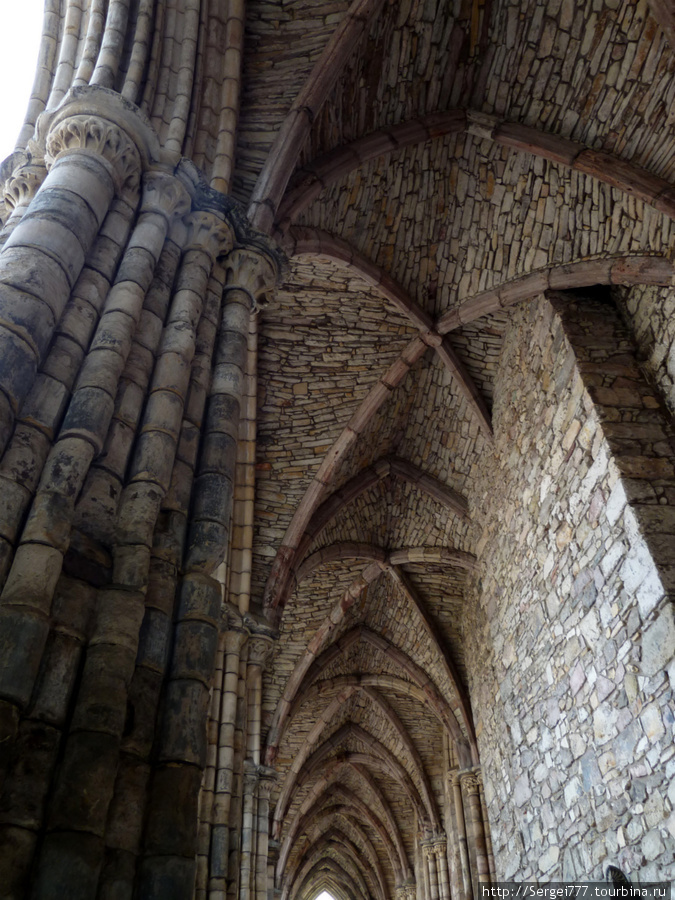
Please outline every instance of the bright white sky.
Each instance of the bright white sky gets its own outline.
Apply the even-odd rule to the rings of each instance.
[[[0,36],[2,48],[0,55],[0,162],[13,151],[15,142],[22,125],[30,95],[38,56],[44,0],[0,0]]]

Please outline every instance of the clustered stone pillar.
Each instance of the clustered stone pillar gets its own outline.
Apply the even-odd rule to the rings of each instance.
[[[210,731],[212,744],[206,754],[213,762],[205,771],[201,792],[199,858],[195,897],[222,900],[235,897],[250,900],[266,900],[274,888],[273,858],[276,848],[269,838],[270,824],[270,798],[276,784],[276,770],[260,764],[261,748],[262,672],[273,646],[273,633],[249,614],[242,616],[236,608],[227,606],[228,625],[221,640],[223,650],[220,680],[216,682],[218,721]]]
[[[272,786],[272,771],[260,765],[261,751],[262,675],[263,668],[272,651],[272,634],[261,629],[250,637],[247,676],[247,753],[243,813],[241,832],[240,880],[239,895],[240,900],[258,900],[258,885],[262,891],[262,873],[264,872],[264,895],[267,888],[267,838],[269,831],[269,792]],[[263,835],[259,813],[260,791],[264,776],[266,797],[263,803],[266,812]]]
[[[269,801],[274,772],[260,768],[261,669],[273,638],[258,622],[242,620],[248,604],[227,593],[232,508],[253,314],[278,274],[276,258],[265,238],[252,232],[230,201],[208,189],[188,163],[166,165],[151,127],[139,112],[112,92],[90,87],[79,90],[41,124],[39,141],[6,183],[7,206],[13,208],[0,237],[0,479],[4,500],[0,513],[0,878],[7,897],[36,899],[103,900],[191,900],[195,891],[196,851],[199,855],[198,897],[232,898],[241,890],[254,900],[267,898]],[[246,879],[230,870],[244,819],[249,831]],[[254,790],[241,791],[245,759],[256,780]]]
[[[458,851],[460,879],[453,885],[453,895],[460,900],[467,900],[471,895],[471,878],[468,851],[466,829],[460,777],[458,772],[451,772],[450,780],[455,817],[456,838],[455,845]]]
[[[229,627],[224,636],[224,659],[221,700],[217,725],[216,752],[215,793],[207,831],[210,840],[204,850],[208,859],[207,877],[204,883],[198,883],[198,891],[212,900],[225,900],[227,892],[227,879],[230,848],[231,813],[235,764],[235,733],[241,649],[248,635],[244,627]]]
[[[485,805],[482,796],[482,778],[480,770],[474,767],[470,769],[450,772],[448,778],[451,795],[451,805],[454,811],[454,843],[457,849],[457,866],[451,866],[451,882],[448,886],[449,893],[453,896],[468,900],[482,883],[490,883],[494,875],[494,867],[490,860],[489,837],[489,830],[486,826]]]
[[[444,834],[434,834],[422,841],[423,856],[425,864],[425,884],[427,888],[427,900],[450,900],[450,893],[448,873],[447,848],[447,841]]]

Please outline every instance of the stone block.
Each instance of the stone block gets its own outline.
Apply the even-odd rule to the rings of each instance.
[[[204,766],[206,751],[206,711],[208,707],[209,691],[201,681],[191,680],[172,680],[167,687],[165,697],[165,711],[162,725],[160,749],[160,758],[164,761],[186,762],[199,767]]]
[[[46,834],[35,876],[34,888],[36,895],[47,900],[62,900],[65,896],[71,900],[88,900],[96,894],[99,875],[103,861],[103,843],[101,839],[91,834],[68,831]]]
[[[29,702],[38,673],[49,630],[49,622],[39,614],[20,607],[0,606],[0,697],[15,702],[21,707],[25,707]],[[9,715],[9,709],[5,707],[9,716],[6,720],[8,725],[13,721],[13,715]]]
[[[0,855],[0,881],[4,895],[11,900],[25,896],[28,888],[37,840],[36,832],[23,828],[10,825],[0,825],[0,845],[4,850]]]
[[[148,855],[160,854],[169,859],[174,854],[189,859],[193,857],[196,849],[198,796],[201,779],[201,770],[194,765],[159,767],[154,774],[151,788],[145,845]]]
[[[175,630],[175,641],[171,669],[172,677],[182,679],[196,679],[202,681],[207,689],[210,685],[217,647],[218,635],[217,628],[213,624],[200,621],[188,620],[177,623]]]
[[[54,728],[43,723],[25,719],[20,728],[14,751],[14,761],[3,792],[3,803],[0,821],[16,826],[37,831],[41,827],[52,776],[57,760],[60,737],[60,732]]]
[[[675,655],[675,623],[671,604],[667,603],[652,623],[648,625],[642,635],[641,644],[641,671],[646,675],[651,676],[665,670],[668,665]]]
[[[113,792],[118,763],[119,738],[108,734],[84,732],[77,732],[69,735],[49,816],[49,825],[52,830],[66,833],[73,830],[103,837],[105,831],[108,808]],[[91,848],[92,854],[99,843],[94,841]],[[63,834],[66,845],[68,834]]]
[[[196,863],[194,858],[189,859],[178,857],[159,856],[144,859],[141,865],[139,880],[139,891],[144,900],[181,900],[190,895],[194,888]]]

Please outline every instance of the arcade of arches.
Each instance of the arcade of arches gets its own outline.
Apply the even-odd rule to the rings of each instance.
[[[468,900],[494,880],[601,880],[612,863],[635,881],[675,879],[675,627],[671,594],[675,583],[675,29],[674,0],[46,0],[42,52],[24,127],[0,174],[0,811],[0,898],[25,900],[312,900],[324,890],[337,900]]]

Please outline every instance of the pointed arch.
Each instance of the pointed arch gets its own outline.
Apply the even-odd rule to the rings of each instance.
[[[435,331],[432,317],[417,304],[403,287],[395,282],[387,272],[365,257],[343,239],[315,228],[292,228],[285,244],[291,256],[316,255],[324,257],[353,271],[382,296],[389,301],[419,329],[422,340],[434,348],[442,363],[454,378],[458,388],[487,438],[492,439],[491,415],[484,400],[473,379],[448,340],[443,338]]]
[[[262,231],[269,232],[273,224],[278,205],[282,198],[302,147],[317,115],[368,25],[383,5],[384,0],[353,0],[342,21],[333,34],[305,84],[295,99],[277,135],[257,180],[250,202],[248,215],[252,225]]]
[[[412,763],[412,770],[421,786],[421,796],[429,818],[434,826],[438,826],[440,819],[434,796],[420,755],[407,730],[393,708],[375,688],[356,684],[341,691],[326,707],[318,718],[313,728],[308,732],[295,756],[294,761],[287,775],[296,782],[298,789],[313,771],[310,756],[312,749],[317,743],[322,732],[330,723],[341,707],[354,693],[361,692],[379,709],[387,722],[393,729]],[[289,798],[293,790],[292,785],[289,790]],[[365,740],[365,731],[361,738]]]
[[[362,822],[367,822],[383,842],[393,871],[397,880],[408,877],[412,871],[397,823],[389,804],[372,777],[360,765],[350,765],[364,787],[366,796],[372,798],[379,805],[384,817],[384,824],[370,805],[346,786],[338,781],[340,771],[347,763],[337,761],[331,772],[316,782],[294,815],[282,840],[276,872],[277,879],[282,877],[296,835],[304,830],[317,814],[326,808],[325,803],[331,799],[342,799],[340,805],[355,812]],[[280,838],[280,823],[274,822],[274,835]]]
[[[273,566],[265,590],[265,607],[283,607],[292,589],[291,578],[312,543],[341,510],[369,488],[389,475],[399,478],[417,487],[460,518],[468,518],[468,504],[466,498],[408,460],[395,456],[388,456],[363,469],[320,504],[315,502],[309,505],[318,492],[310,488],[298,507],[294,518],[301,516],[305,519],[304,523],[290,526],[285,536],[277,558],[278,564]],[[307,499],[306,509],[302,509]]]
[[[373,132],[337,148],[307,164],[280,202],[276,226],[280,233],[286,231],[298,215],[330,184],[372,159],[395,150],[449,134],[465,132],[520,152],[534,155],[595,178],[645,202],[671,218],[675,216],[675,190],[669,182],[610,153],[594,150],[581,143],[523,124],[509,121],[475,110],[451,110],[444,113],[436,113]]]
[[[302,684],[306,690],[317,680],[321,672],[340,654],[344,654],[355,641],[362,640],[388,657],[407,674],[418,687],[431,697],[442,718],[450,739],[461,745],[466,744],[455,714],[446,701],[440,699],[440,693],[428,675],[406,654],[382,636],[363,625],[357,625],[328,647],[318,657],[314,655],[310,648],[298,663],[294,672],[290,677],[274,715],[267,740],[266,759],[268,765],[273,763],[280,738],[285,728],[296,696]]]

